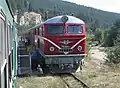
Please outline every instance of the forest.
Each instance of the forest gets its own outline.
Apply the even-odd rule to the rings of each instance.
[[[43,18],[44,21],[45,19],[45,12],[48,12],[48,18],[52,17],[56,15],[58,15],[69,14],[67,15],[73,14],[77,17],[83,20],[87,23],[88,27],[92,29],[93,31],[96,27],[99,28],[110,28],[115,20],[120,18],[120,14],[116,13],[108,12],[96,9],[89,7],[88,7],[81,5],[77,5],[77,4],[64,1],[60,0],[10,0],[11,4],[12,7],[14,12],[17,10],[15,9],[17,9],[20,16],[23,15],[24,12],[28,11],[32,11],[37,12],[42,14]],[[16,4],[16,5],[14,4],[15,2]]]

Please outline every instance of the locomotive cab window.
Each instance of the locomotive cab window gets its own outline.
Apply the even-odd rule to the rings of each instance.
[[[48,25],[48,31],[47,29],[48,33],[49,34],[64,34],[64,26],[62,25]]]
[[[68,29],[67,29],[69,34],[81,34],[83,32],[83,28],[82,25],[68,25]]]

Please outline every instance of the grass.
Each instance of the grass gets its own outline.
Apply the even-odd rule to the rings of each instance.
[[[62,80],[58,77],[47,76],[45,77],[32,76],[30,77],[17,78],[17,88],[21,88],[19,87],[22,86],[22,88],[65,88],[65,86]]]
[[[95,68],[99,65],[93,63],[89,60],[88,59],[86,64],[84,65],[87,65],[83,68],[84,70],[79,73],[77,73],[75,74],[79,77],[91,87],[89,88],[120,88],[120,83],[119,85],[120,81],[120,65],[118,66],[117,64],[117,66],[113,64],[106,64],[106,63],[102,66],[99,68]]]
[[[94,72],[90,72],[92,73],[88,74],[88,78],[92,78],[97,77],[96,73]]]

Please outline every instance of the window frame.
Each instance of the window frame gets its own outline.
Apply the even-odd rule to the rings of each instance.
[[[12,34],[11,33],[12,29],[10,21],[8,21],[7,28],[7,37],[6,35],[7,39],[7,52],[9,56],[11,53],[11,49],[12,51],[11,46],[12,48],[11,43],[12,41],[11,40]]]
[[[48,24],[47,27],[47,35],[64,35],[65,33],[65,29],[66,31],[65,26],[64,24]],[[49,33],[48,28],[50,26],[63,26],[63,33]]]
[[[5,41],[5,37],[4,33],[5,35],[6,25],[6,16],[3,11],[1,7],[0,10],[0,20],[1,18],[0,22],[1,20],[1,25],[3,25],[0,29],[1,33],[0,31],[0,37],[1,35],[0,40],[0,58],[2,58],[0,61],[2,61],[3,64],[6,60],[6,55],[5,57],[6,53],[6,49],[5,51],[6,47],[5,49],[6,45],[4,44],[6,40]],[[2,64],[3,65],[1,69],[5,67],[5,66],[6,65]],[[2,24],[2,22],[3,22],[3,23]]]
[[[5,22],[6,22],[5,18],[5,14],[3,12],[1,8],[0,10],[0,20],[1,18],[0,22],[5,21],[4,22],[4,26],[5,26]],[[0,29],[0,37],[1,35],[0,40],[0,53],[2,53],[2,43],[1,45],[2,41],[1,43],[2,39],[2,37],[3,33],[2,35],[3,29]],[[1,21],[1,20],[2,20],[3,21]]]
[[[68,24],[67,27],[67,34],[83,34],[83,24]],[[82,28],[82,32],[80,33],[69,33],[68,30],[69,25],[70,26],[81,26]]]

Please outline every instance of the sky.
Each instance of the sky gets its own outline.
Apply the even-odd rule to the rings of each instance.
[[[73,2],[77,4],[83,5],[95,8],[100,9],[105,11],[114,12],[120,13],[120,0],[63,0],[66,1]]]

